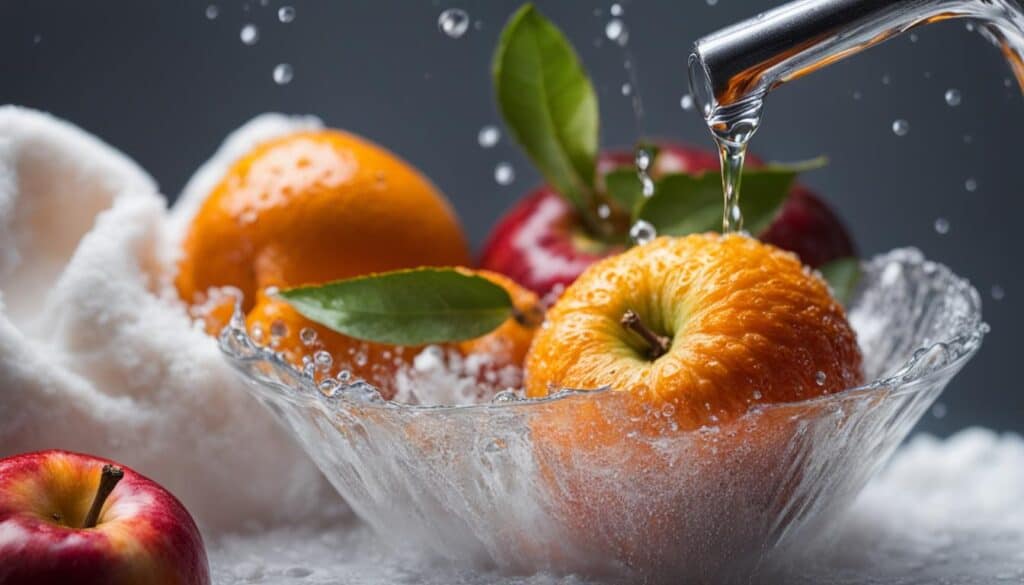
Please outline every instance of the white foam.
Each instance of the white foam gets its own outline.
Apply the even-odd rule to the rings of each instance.
[[[73,126],[36,111],[8,106],[0,110],[0,327],[0,456],[49,448],[61,448],[113,458],[161,482],[185,503],[202,527],[211,532],[298,517],[321,517],[324,506],[339,505],[313,465],[244,389],[238,376],[226,364],[213,339],[196,330],[169,286],[178,234],[152,179],[125,156]],[[187,217],[217,173],[241,152],[269,136],[312,124],[312,120],[263,115],[231,136],[215,158],[196,174],[175,217]]]

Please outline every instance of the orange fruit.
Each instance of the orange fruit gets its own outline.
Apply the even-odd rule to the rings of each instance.
[[[551,403],[529,419],[537,464],[553,520],[584,559],[616,559],[626,565],[709,583],[730,570],[742,571],[770,535],[764,520],[792,487],[783,480],[802,475],[791,459],[791,448],[799,442],[801,422],[823,408],[816,401],[744,416],[755,405],[796,401],[835,392],[862,383],[861,354],[843,309],[820,278],[803,268],[796,256],[745,236],[707,234],[658,239],[592,265],[569,287],[550,310],[526,357],[527,395],[544,396],[554,389],[610,389],[603,394],[576,396]],[[622,324],[626,311],[634,311],[641,328]]]
[[[316,378],[335,377],[344,370],[352,380],[363,379],[376,387],[387,400],[394,397],[397,387],[397,371],[410,366],[423,347],[406,347],[363,341],[341,334],[306,319],[286,302],[261,292],[256,305],[247,315],[247,328],[254,339],[281,352],[288,361],[300,368],[312,364]],[[506,277],[485,271],[474,272],[505,288],[510,295],[517,310],[517,316],[509,319],[487,335],[445,347],[464,356],[477,355],[484,358],[478,365],[478,381],[485,392],[499,390],[508,385],[518,386],[521,381],[521,369],[524,358],[538,324],[518,315],[534,316],[539,302],[535,294],[521,287]],[[463,269],[469,275],[475,271]]]
[[[197,212],[187,233],[175,283],[181,298],[190,303],[203,303],[211,288],[231,286],[242,292],[243,309],[248,312],[257,304],[258,292],[270,286],[287,287],[320,283],[369,273],[427,265],[466,265],[470,259],[466,240],[450,204],[422,174],[387,150],[357,136],[336,130],[318,130],[295,133],[261,144],[235,163]],[[207,305],[205,313],[210,331],[217,332],[225,325],[224,311]]]
[[[551,387],[589,389],[610,385],[613,389],[631,393],[639,402],[659,409],[670,409],[679,428],[690,429],[731,420],[746,412],[752,404],[796,401],[853,387],[862,381],[860,350],[842,307],[832,296],[823,280],[805,269],[794,255],[741,235],[702,234],[679,238],[661,238],[595,264],[570,286],[550,311],[527,356],[527,395],[545,396]],[[635,313],[642,329],[666,342],[662,356],[635,330],[622,325],[627,310]]]

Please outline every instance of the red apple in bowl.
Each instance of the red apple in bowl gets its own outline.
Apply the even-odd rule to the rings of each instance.
[[[527,194],[498,221],[485,243],[480,260],[480,267],[504,274],[541,295],[569,284],[593,262],[623,249],[622,245],[608,244],[587,236],[578,211],[551,187],[545,185]],[[842,222],[823,200],[805,187],[796,184],[768,229],[756,235],[763,241],[796,253],[805,264],[815,268],[837,259],[856,255],[853,242]],[[719,162],[716,153],[689,146],[660,141],[650,176],[655,179],[670,173],[698,174],[719,171]],[[597,163],[597,172],[601,178],[609,172],[635,166],[633,152],[619,150],[602,153]],[[748,157],[747,168],[758,168],[763,163],[755,157]]]
[[[201,536],[189,513],[175,497],[153,481],[126,467],[96,457],[63,451],[51,450],[20,455],[0,460],[0,585],[139,585],[208,585],[210,581],[208,564]]]

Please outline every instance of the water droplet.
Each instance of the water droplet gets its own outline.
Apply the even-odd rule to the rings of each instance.
[[[818,371],[815,375],[815,383],[819,386],[824,386],[827,379],[827,375],[822,371]]]
[[[279,8],[277,15],[278,15],[278,20],[282,23],[289,23],[293,22],[296,16],[296,11],[294,7],[290,6],[283,6]]]
[[[340,383],[348,383],[351,379],[351,373],[348,369],[343,369],[338,373],[336,377]]]
[[[491,401],[494,403],[508,403],[516,401],[520,399],[514,390],[504,390],[495,394]]]
[[[934,221],[934,229],[938,234],[943,235],[947,235],[950,229],[950,223],[946,218],[940,217]]]
[[[641,245],[648,243],[657,237],[656,230],[652,224],[644,220],[637,220],[631,227],[629,232],[630,238],[638,244]]]
[[[478,134],[478,143],[483,148],[490,148],[496,145],[500,138],[500,130],[496,127],[492,125],[482,127]]]
[[[250,332],[250,336],[253,342],[257,344],[262,344],[264,337],[264,333],[263,329],[260,325],[256,324],[252,328]]]
[[[755,390],[752,394],[754,400],[760,400],[763,398],[763,394],[759,391]]]
[[[632,92],[632,88],[631,84],[627,83],[624,83],[621,88],[621,92],[623,96],[629,96]]]
[[[910,129],[909,122],[903,119],[896,119],[892,124],[892,130],[895,135],[902,137],[907,135]]]
[[[676,413],[676,408],[674,404],[670,403],[665,403],[661,409],[661,415],[666,418],[672,417]]]
[[[889,74],[884,74],[881,79],[882,84],[885,85],[889,85],[891,82],[891,78]]]
[[[607,219],[611,214],[611,208],[606,204],[600,204],[597,208],[597,212],[598,216],[602,219]]]
[[[947,413],[947,406],[943,403],[939,402],[934,404],[931,410],[933,417],[937,419],[941,419],[945,417]]]
[[[333,358],[329,352],[321,350],[316,352],[313,359],[315,364],[319,369],[324,371],[329,370],[333,363]]]
[[[461,37],[468,31],[470,20],[468,13],[464,10],[457,8],[450,8],[442,12],[438,19],[438,28],[446,35],[451,38],[456,39]]]
[[[275,83],[279,85],[285,85],[291,82],[294,76],[294,72],[292,67],[290,64],[282,63],[275,66],[272,77]]]
[[[695,102],[694,98],[691,94],[687,93],[682,96],[680,100],[680,105],[683,110],[689,111],[693,110],[695,106]]]
[[[215,20],[219,15],[219,6],[212,4],[206,7],[205,12],[205,17],[209,20]]]
[[[852,93],[852,98],[857,101],[861,100],[863,96],[861,91],[857,90]]]
[[[629,34],[627,27],[622,20],[616,18],[609,21],[606,25],[605,30],[605,34],[608,39],[615,42],[621,46],[625,46],[628,42]]]
[[[317,339],[317,332],[311,328],[307,327],[300,330],[300,339],[304,346],[310,346],[316,343]]]
[[[610,8],[610,14],[614,16],[621,16],[624,12],[624,11],[621,5],[615,2]]]
[[[337,380],[330,378],[325,378],[318,384],[318,388],[322,394],[329,397],[333,395],[339,386],[339,382]]]
[[[969,134],[965,134],[963,137],[963,140],[965,144],[972,144],[974,139],[973,136]]]
[[[974,192],[977,190],[978,186],[977,180],[973,178],[969,178],[965,180],[964,187],[968,192]]]
[[[287,326],[282,320],[276,320],[271,323],[270,328],[270,334],[272,339],[276,338],[278,339],[287,335]]]
[[[1005,291],[1002,286],[996,284],[991,287],[990,292],[991,297],[993,300],[1000,301],[1005,298]]]
[[[1004,87],[1009,88],[1013,85],[1012,79],[1008,77],[1004,78],[1003,83]]]
[[[515,179],[515,172],[513,167],[508,162],[502,162],[497,164],[494,171],[494,180],[500,185],[505,186],[511,184]]]
[[[949,106],[954,107],[960,105],[962,100],[962,96],[960,91],[954,88],[946,89],[944,96],[945,101]]]
[[[254,24],[245,24],[240,31],[240,40],[246,45],[252,46],[258,42],[259,38],[259,30]]]
[[[649,151],[645,148],[637,148],[635,155],[635,163],[638,170],[645,173],[650,167],[652,157]]]
[[[910,42],[915,43],[919,40],[919,37],[917,33],[910,33],[909,38]]]
[[[718,2],[718,0],[706,0],[707,5],[710,6],[716,6]]]
[[[969,22],[965,23],[965,29],[970,32],[974,32],[975,30],[975,23],[973,22]]]

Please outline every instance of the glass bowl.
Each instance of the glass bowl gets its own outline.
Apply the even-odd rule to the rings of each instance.
[[[518,572],[542,570],[656,580],[730,581],[747,579],[762,562],[796,560],[809,545],[828,537],[827,525],[843,512],[949,382],[977,350],[985,333],[979,294],[969,283],[912,249],[900,249],[869,260],[848,311],[864,354],[865,374],[873,383],[798,403],[752,404],[748,413],[729,423],[686,431],[667,424],[640,426],[658,431],[607,433],[607,428],[637,429],[638,418],[627,393],[606,389],[587,392],[568,391],[540,400],[504,400],[482,405],[429,407],[386,403],[370,385],[357,382],[324,394],[313,380],[248,338],[238,320],[221,334],[221,347],[253,392],[293,434],[354,511],[388,542],[417,545],[451,561]],[[655,423],[661,413],[646,414]]]

